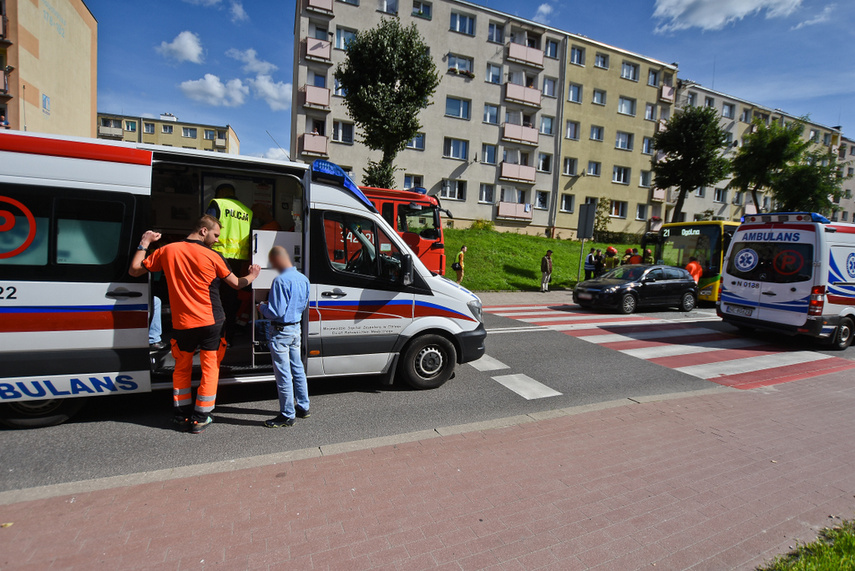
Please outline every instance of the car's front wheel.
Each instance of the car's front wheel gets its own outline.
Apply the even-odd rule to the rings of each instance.
[[[696,307],[697,303],[696,299],[693,293],[687,292],[682,295],[680,306],[680,310],[684,312],[690,312]]]
[[[622,298],[620,304],[618,308],[621,313],[626,314],[631,314],[635,312],[637,308],[638,303],[636,297],[630,293],[626,293]]]

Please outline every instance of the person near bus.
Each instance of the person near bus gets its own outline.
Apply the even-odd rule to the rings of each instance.
[[[606,250],[605,254],[604,265],[605,270],[609,271],[615,268],[620,264],[620,260],[617,256],[617,251],[615,247],[609,246]]]
[[[464,277],[465,269],[465,255],[468,249],[464,244],[461,248],[457,256],[457,261],[452,264],[452,269],[456,272],[457,278],[456,283],[460,285]]]
[[[654,263],[653,251],[650,249],[646,249],[644,252],[643,259],[643,263],[646,265],[653,265]]]
[[[639,252],[638,248],[633,248],[628,263],[633,265],[642,264],[643,258]]]
[[[691,275],[697,284],[701,278],[703,273],[703,269],[701,265],[696,257],[690,257],[690,261],[685,268]]]
[[[247,276],[237,278],[222,256],[211,248],[219,239],[221,228],[218,220],[207,215],[198,220],[192,232],[184,241],[172,243],[159,248],[146,258],[146,254],[151,244],[160,240],[161,234],[151,230],[144,233],[130,266],[129,274],[138,278],[148,272],[163,272],[167,285],[173,325],[172,354],[175,359],[173,375],[173,402],[175,409],[173,422],[177,428],[199,434],[213,422],[209,413],[214,409],[219,378],[219,369],[226,347],[222,334],[225,316],[219,297],[220,280],[236,290],[248,286],[260,274],[260,266],[252,265]],[[191,391],[193,356],[199,348],[202,375],[194,406]]]
[[[553,269],[552,250],[548,250],[541,261],[541,271],[542,275],[541,292],[548,292]]]
[[[310,403],[307,386],[307,381],[301,354],[301,320],[309,302],[310,288],[309,280],[294,267],[286,249],[280,246],[274,246],[269,253],[270,264],[278,273],[271,286],[267,302],[259,303],[259,312],[270,321],[268,333],[268,342],[273,363],[279,401],[279,412],[277,416],[264,422],[264,426],[271,428],[292,427],[296,417],[305,418],[310,417]]]
[[[591,248],[588,255],[586,257],[584,263],[585,280],[589,280],[594,278],[596,267],[596,261],[595,248]]]

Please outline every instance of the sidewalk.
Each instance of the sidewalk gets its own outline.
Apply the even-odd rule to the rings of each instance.
[[[4,569],[325,569],[338,570],[611,569],[749,569],[802,540],[813,539],[816,529],[855,515],[855,414],[855,386],[851,374],[841,373],[760,390],[719,392],[658,402],[608,403],[579,414],[563,411],[516,419],[520,424],[498,429],[458,433],[452,428],[418,441],[247,469],[103,490],[0,506],[0,522],[13,522],[12,527],[0,528],[0,567]]]

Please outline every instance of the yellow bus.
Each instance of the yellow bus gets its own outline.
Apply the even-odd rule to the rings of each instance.
[[[648,246],[654,246],[651,242],[655,243],[654,258],[657,263],[685,268],[691,257],[696,257],[703,268],[702,277],[699,282],[699,300],[715,303],[718,299],[723,259],[734,233],[739,226],[739,222],[723,221],[695,221],[664,224],[658,233],[651,236],[646,240]]]

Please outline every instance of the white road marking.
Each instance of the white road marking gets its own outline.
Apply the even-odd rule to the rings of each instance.
[[[627,355],[645,360],[666,357],[692,354],[730,349],[744,348],[766,344],[766,342],[760,340],[745,338],[729,338],[712,341],[695,343],[690,345],[684,344],[678,344],[622,350],[620,352]]]
[[[494,380],[527,400],[531,400],[556,396],[561,396],[561,393],[523,374],[513,374],[493,377]]]
[[[662,330],[642,331],[624,334],[607,334],[584,336],[577,337],[578,339],[597,344],[606,344],[620,342],[641,340],[660,339],[693,335],[717,333],[713,329],[700,328],[693,328]]]
[[[671,323],[670,321],[659,319],[649,319],[647,320],[640,320],[628,322],[626,321],[604,321],[584,323],[554,324],[548,326],[551,330],[560,331],[595,330],[604,327],[619,327],[642,326],[654,324],[660,324]]]
[[[492,371],[511,368],[509,366],[490,356],[485,354],[479,360],[468,363],[477,370],[483,372],[488,371]]]
[[[677,368],[675,370],[704,379],[713,379],[719,377],[745,373],[818,361],[832,357],[828,355],[806,351],[788,352],[762,356]]]
[[[537,326],[535,325],[533,326],[512,327],[506,328],[495,328],[487,329],[488,334],[505,333],[522,333],[526,332],[549,331],[550,328],[543,326]]]

